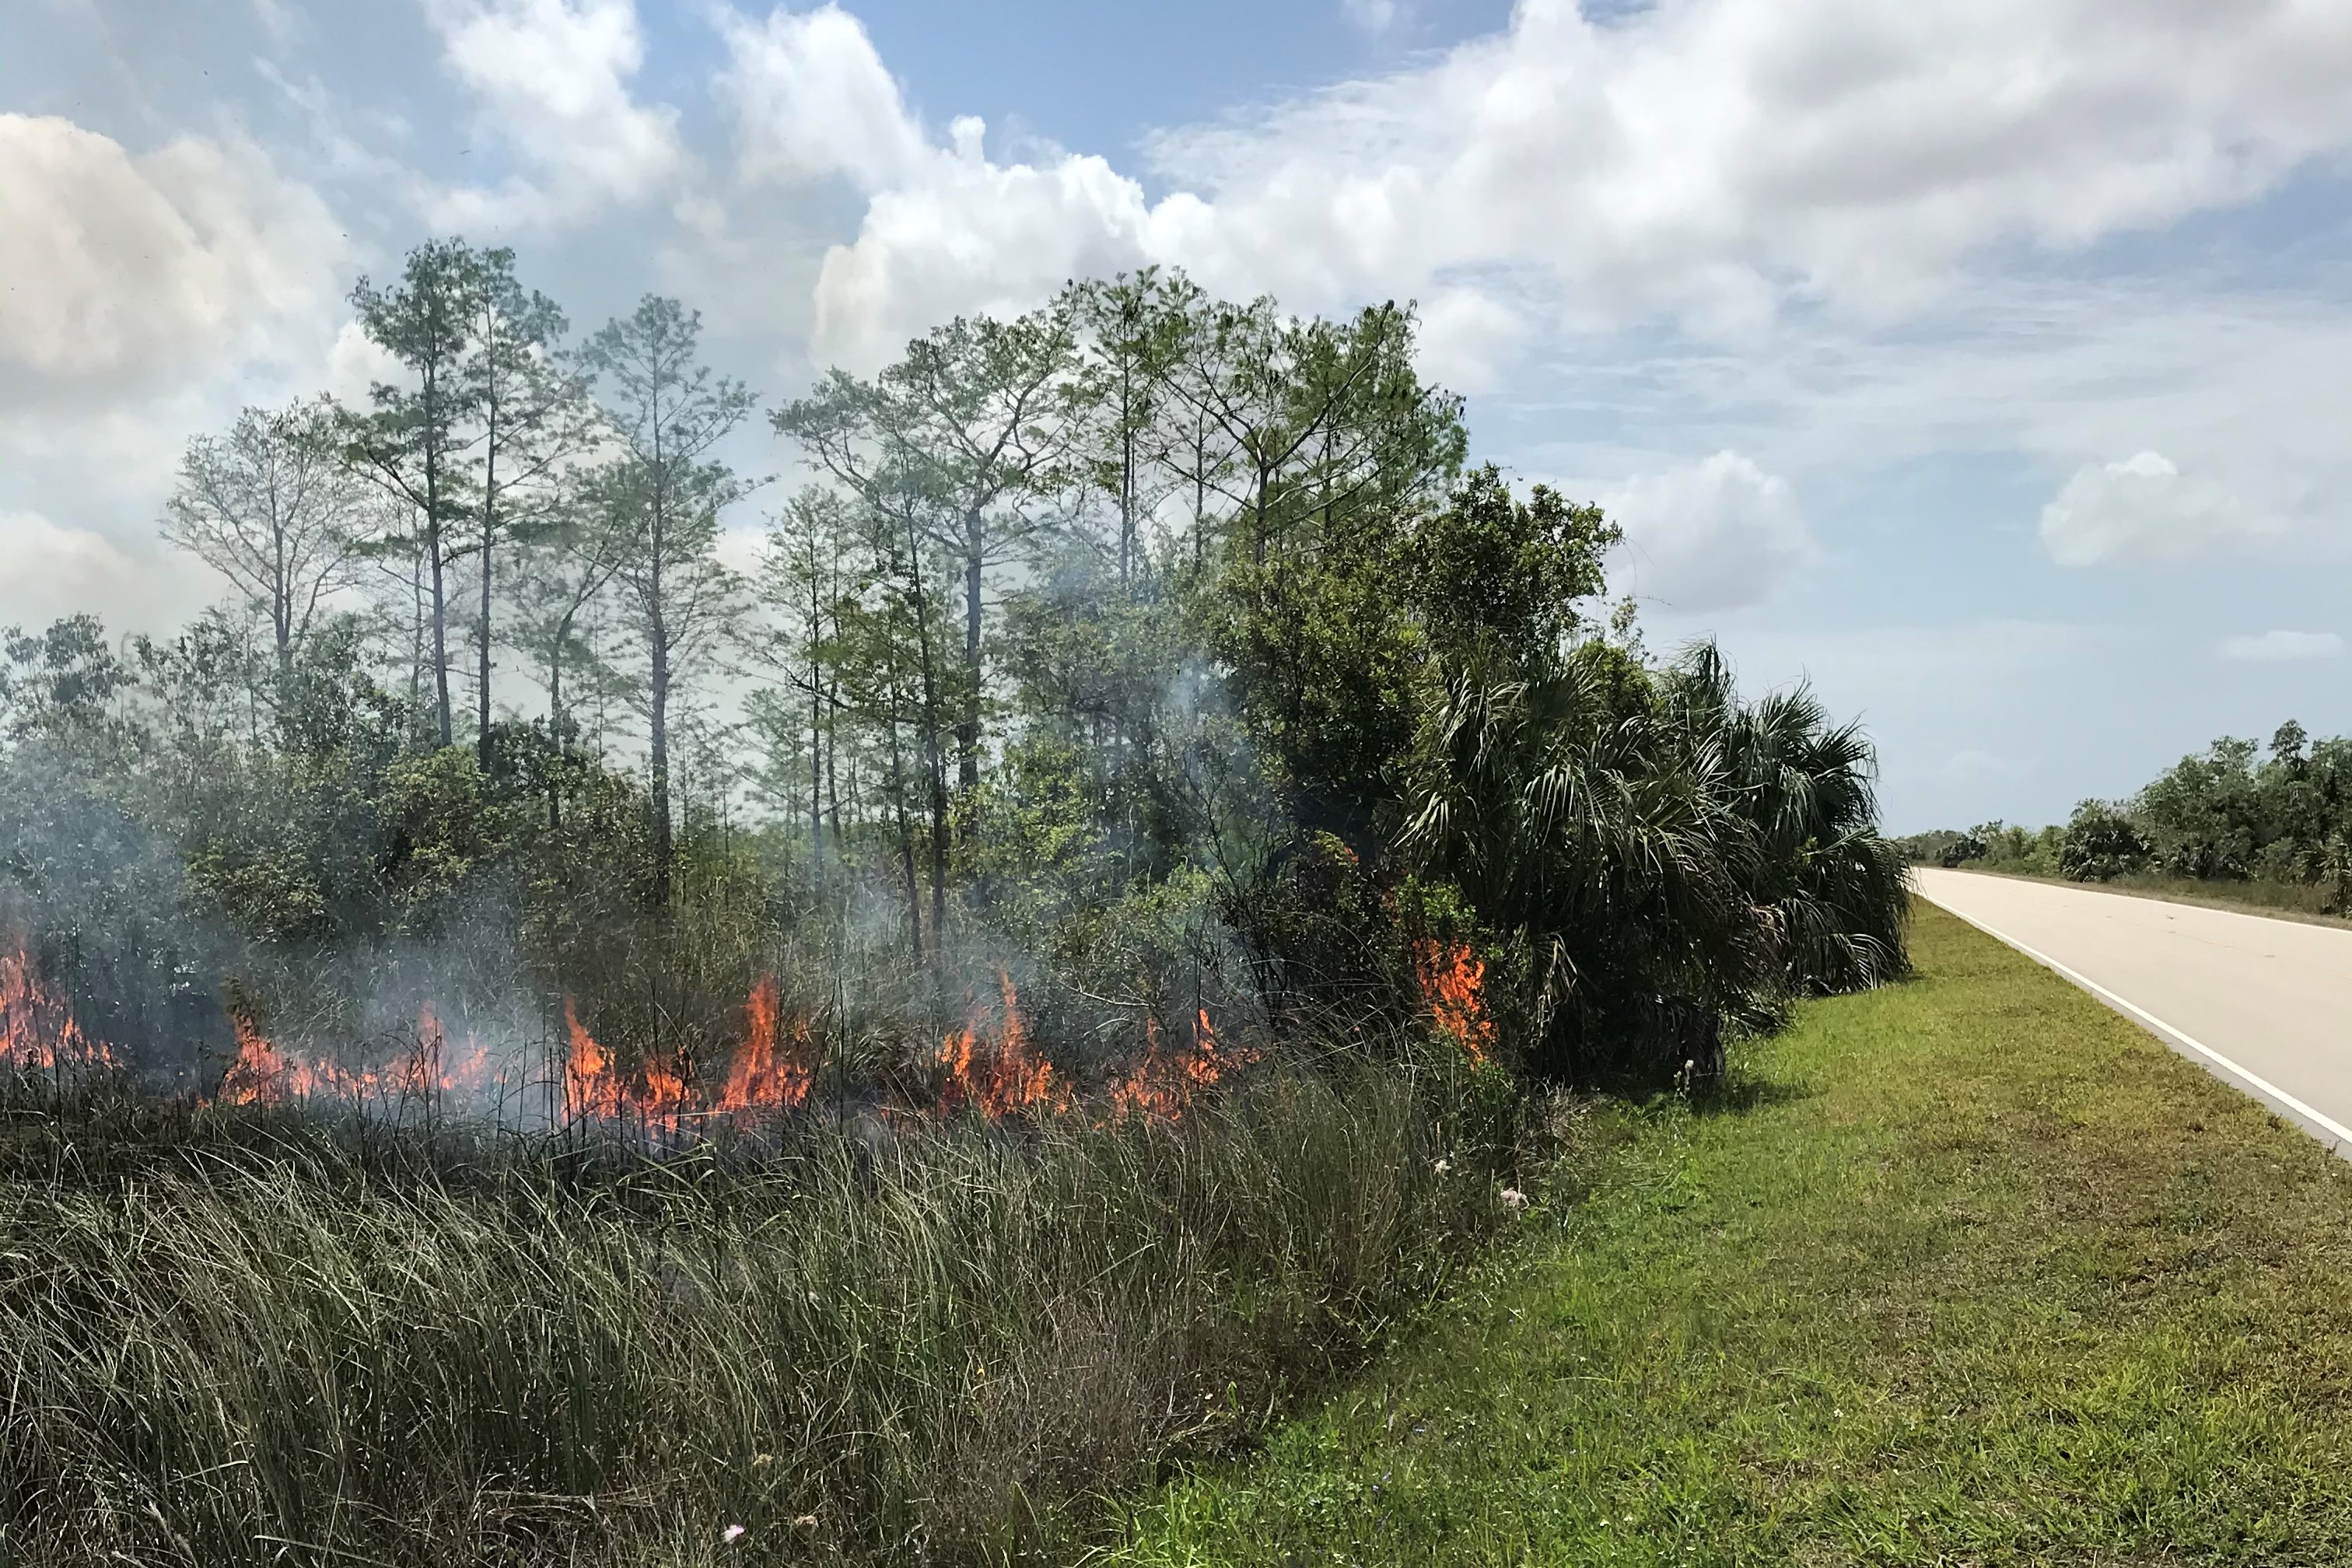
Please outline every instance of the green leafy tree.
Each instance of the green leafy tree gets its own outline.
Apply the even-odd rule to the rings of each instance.
[[[408,254],[398,283],[383,289],[362,277],[350,297],[370,340],[400,363],[408,378],[404,384],[378,383],[370,390],[370,411],[347,420],[343,431],[353,461],[412,514],[413,543],[427,613],[419,621],[429,629],[429,652],[439,744],[449,745],[454,738],[448,644],[448,569],[467,550],[462,521],[477,501],[466,462],[479,435],[473,423],[479,390],[467,364],[483,285],[483,259],[460,238],[429,241]]]
[[[655,901],[665,908],[670,903],[676,851],[671,781],[670,720],[676,685],[717,648],[740,602],[740,584],[716,557],[722,512],[751,488],[711,453],[755,407],[756,396],[740,383],[717,375],[698,360],[700,317],[673,300],[649,295],[631,316],[608,322],[586,345],[581,362],[595,380],[620,450],[598,480],[596,498],[619,522],[627,542],[617,572],[646,663],[643,706],[648,724]]]

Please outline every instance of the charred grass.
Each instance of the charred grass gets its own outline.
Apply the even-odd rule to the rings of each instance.
[[[371,1145],[296,1120],[99,1102],[18,1110],[0,1122],[0,1563],[710,1563],[1066,1558],[1101,1540],[1106,1497],[1150,1481],[1171,1458],[1227,1452],[1383,1342],[1506,1213],[1496,1195],[1525,1157],[1526,1115],[1509,1088],[1444,1056],[1350,1054],[1270,1067],[1177,1124],[963,1121],[803,1131],[783,1152],[710,1150],[665,1162],[586,1161],[551,1148]]]
[[[1603,1167],[1582,1202],[1540,1192],[1517,1242],[1465,1273],[1408,1342],[1247,1460],[1200,1466],[1133,1513],[1122,1563],[2338,1563],[2352,1560],[2352,1168],[2057,979],[1936,910],[1921,908],[1913,934],[1918,978],[1870,994],[1809,1004],[1789,1033],[1748,1051],[1742,1091],[1710,1110],[1664,1101],[1603,1111]]]

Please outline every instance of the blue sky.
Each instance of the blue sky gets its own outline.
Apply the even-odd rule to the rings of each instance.
[[[342,303],[352,281],[435,231],[506,242],[584,328],[657,289],[703,308],[721,364],[780,399],[829,362],[869,369],[911,331],[956,310],[1023,309],[1068,274],[1171,262],[1216,288],[1328,311],[1378,296],[1422,301],[1428,370],[1469,393],[1476,453],[1608,505],[1629,529],[1616,576],[1641,595],[1653,646],[1716,633],[1751,686],[1807,679],[1879,738],[1892,826],[2059,817],[2081,795],[2120,794],[2219,732],[2344,731],[2352,474],[2352,6],[2327,0],[1665,0],[1654,4],[1219,0],[1176,7],[891,1],[798,9],[726,0],[385,0],[365,6],[280,0],[18,0],[0,21],[0,623],[93,607],[119,627],[162,630],[203,604],[215,586],[156,551],[153,524],[180,448],[247,402],[363,387],[371,365]],[[757,441],[736,455],[747,467],[789,472],[791,457]]]

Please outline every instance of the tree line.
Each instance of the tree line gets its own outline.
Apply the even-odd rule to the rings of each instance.
[[[1903,841],[1910,858],[1952,866],[1972,864],[2097,882],[2142,874],[2225,883],[2255,883],[2315,890],[2330,912],[2352,912],[2352,738],[2315,738],[2292,719],[2276,728],[2266,747],[2253,740],[2225,736],[2182,758],[2127,799],[2081,801],[2066,824],[2032,830],[1996,821],[1964,831],[1947,830]]]
[[[687,989],[646,1004],[641,1023],[712,1017],[780,942],[902,966],[907,997],[937,996],[977,946],[1020,955],[1079,1014],[1139,1020],[1213,983],[1247,993],[1275,1029],[1412,1011],[1430,941],[1475,947],[1533,1063],[1570,1075],[1621,1058],[1712,1059],[1722,1026],[1761,1026],[1792,995],[1869,984],[1902,968],[1900,858],[1877,834],[1869,745],[1801,691],[1744,702],[1711,647],[1662,659],[1644,649],[1629,605],[1605,611],[1606,517],[1472,461],[1462,401],[1418,374],[1412,310],[1383,303],[1335,321],[1217,299],[1171,271],[1073,283],[1035,311],[941,324],[870,378],[833,370],[802,396],[772,404],[705,363],[698,314],[657,296],[573,343],[562,309],[520,279],[513,253],[447,239],[419,246],[394,279],[352,289],[358,323],[394,372],[360,401],[252,410],[189,445],[163,530],[233,584],[233,599],[175,637],[114,643],[87,616],[8,638],[0,689],[11,768],[58,785],[0,827],[0,862],[25,899],[67,899],[53,850],[64,800],[168,845],[175,898],[225,924],[247,970],[444,931],[492,908],[545,988],[578,989],[637,965]],[[797,466],[773,487],[728,461],[761,417]],[[729,523],[768,500],[757,563],[739,572],[721,553]]]

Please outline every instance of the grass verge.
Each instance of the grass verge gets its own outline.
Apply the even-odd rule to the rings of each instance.
[[[1806,1006],[1793,1029],[1752,1051],[1744,1082],[1723,1106],[1604,1110],[1606,1170],[1583,1201],[1538,1199],[1518,1244],[1465,1278],[1412,1342],[1245,1463],[1193,1471],[1134,1512],[1121,1563],[2338,1563],[2352,1560],[2352,1169],[2063,982],[1934,908],[1916,919],[1916,982]]]

